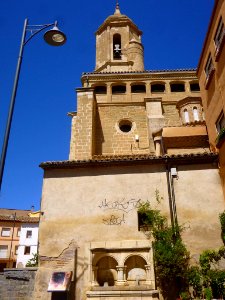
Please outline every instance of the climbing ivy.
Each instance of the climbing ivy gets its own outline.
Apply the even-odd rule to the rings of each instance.
[[[225,244],[225,211],[219,215],[220,222],[221,226],[221,237],[224,244]]]
[[[151,205],[147,202],[141,204],[138,212],[145,215],[145,224],[150,226],[152,235],[154,239],[154,256],[155,270],[157,283],[162,292],[164,299],[176,299],[172,297],[177,297],[187,285],[187,280],[186,280],[188,268],[189,260],[189,253],[186,248],[181,238],[180,234],[184,228],[177,226],[175,228],[169,225],[168,226],[167,218],[162,215],[160,211],[156,209],[152,209]]]
[[[161,214],[160,210],[152,208],[149,202],[146,202],[141,204],[138,211],[144,216],[144,223],[149,226],[147,230],[151,229],[151,235],[154,240],[153,244],[154,250],[154,260],[157,285],[161,290],[164,299],[175,299],[179,296],[182,300],[197,299],[201,299],[203,298],[209,300],[216,298],[225,299],[225,271],[220,268],[219,264],[221,260],[225,258],[225,246],[223,246],[218,250],[206,250],[201,253],[199,260],[199,264],[196,266],[192,266],[189,264],[190,258],[189,253],[181,238],[181,234],[184,228],[178,225],[174,227],[168,225],[167,218]],[[225,241],[225,211],[219,215],[223,241]],[[158,204],[160,201],[159,193],[156,193],[156,197]],[[192,293],[188,292],[192,289]]]
[[[32,255],[34,256],[30,259],[28,261],[26,265],[26,267],[37,267],[38,265],[38,254],[37,253]]]

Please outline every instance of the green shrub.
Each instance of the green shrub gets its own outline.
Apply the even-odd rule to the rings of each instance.
[[[216,139],[216,143],[219,143],[225,136],[225,127],[223,127],[220,131]]]

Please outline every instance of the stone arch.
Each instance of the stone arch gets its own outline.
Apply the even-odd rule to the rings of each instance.
[[[107,88],[106,84],[102,84],[104,83],[100,84],[96,84],[92,85],[92,88],[94,88],[94,93],[97,94],[106,94],[107,92]]]
[[[183,119],[184,117],[184,123],[189,123],[190,121],[189,113],[186,107],[183,111],[183,117],[184,115]]]
[[[165,92],[165,88],[166,84],[164,81],[155,81],[151,82],[151,93],[163,93]]]
[[[197,106],[194,106],[192,110],[193,112],[193,117],[194,121],[199,121],[199,114]]]
[[[146,83],[144,82],[133,82],[131,85],[131,93],[146,93]]]
[[[183,81],[172,81],[171,83],[170,81],[170,86],[171,92],[185,92],[185,82]]]
[[[130,285],[138,285],[142,282],[145,282],[146,280],[146,270],[145,266],[147,265],[146,259],[141,255],[137,254],[133,255],[131,255],[127,257],[124,263],[124,264],[126,267],[126,277],[129,284]]]
[[[93,266],[97,266],[98,263],[101,258],[110,256],[110,257],[116,261],[118,265],[117,259],[114,255],[110,254],[102,253],[95,253],[92,259],[92,264]]]
[[[190,87],[190,91],[193,92],[200,92],[200,87],[198,81],[194,80],[189,82]]]
[[[96,265],[97,269],[97,281],[99,285],[100,286],[104,286],[105,284],[109,286],[114,286],[117,279],[117,272],[116,267],[118,264],[117,260],[113,257],[109,255],[104,255],[98,260]]]
[[[117,33],[113,35],[113,59],[116,60],[120,60],[121,58],[121,35],[118,33]]]
[[[126,92],[126,83],[122,83],[122,82],[120,83],[113,83],[111,86],[111,88],[112,94],[125,94]]]

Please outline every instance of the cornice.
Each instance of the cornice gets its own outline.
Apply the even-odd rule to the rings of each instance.
[[[93,158],[85,160],[76,160],[58,161],[54,161],[44,162],[39,165],[42,169],[46,170],[51,169],[69,169],[80,168],[95,167],[116,166],[145,165],[159,164],[164,165],[171,164],[184,165],[199,164],[214,163],[218,163],[218,154],[212,152],[208,153],[185,154],[157,156],[153,155],[133,155],[115,156],[117,155],[109,156],[94,156]]]
[[[83,73],[81,78],[82,82],[85,82],[88,77],[89,82],[93,80],[94,81],[105,81],[126,80],[156,80],[154,79],[160,80],[171,79],[169,80],[186,79],[193,79],[193,78],[197,80],[196,70],[195,69],[192,69],[188,70],[169,70],[155,71],[133,72],[120,72],[98,73]]]
[[[100,102],[97,104],[99,108],[100,107],[116,106],[145,106],[145,102],[144,101],[140,102],[142,101],[138,102],[106,102],[102,103]]]
[[[123,27],[128,25],[132,28],[140,35],[142,35],[142,32],[137,26],[130,18],[125,15],[110,15],[103,23],[103,24],[99,26],[99,27],[95,33],[97,36],[97,34],[101,34],[108,26],[111,27]]]

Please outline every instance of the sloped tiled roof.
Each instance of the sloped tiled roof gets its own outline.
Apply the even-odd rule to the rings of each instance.
[[[210,152],[203,153],[183,154],[173,155],[169,155],[157,156],[148,154],[130,155],[120,155],[106,156],[98,155],[100,156],[95,156],[91,159],[87,160],[77,160],[55,161],[50,161],[41,163],[40,166],[41,168],[46,169],[66,168],[96,166],[124,164],[148,164],[159,163],[172,162],[176,161],[178,163],[187,163],[194,162],[198,163],[199,162],[204,163],[217,161],[218,157],[218,154]]]
[[[123,71],[107,72],[94,72],[96,71],[90,72],[83,72],[82,75],[92,75],[111,74],[129,74],[136,73],[134,74],[144,73],[142,74],[151,73],[162,73],[179,72],[195,72],[198,70],[195,68],[183,68],[179,69],[169,69],[153,70],[135,71]]]
[[[0,208],[0,221],[13,221],[27,223],[37,223],[39,222],[39,218],[33,217],[29,217],[29,213],[33,212],[30,210],[26,210],[10,209]]]

